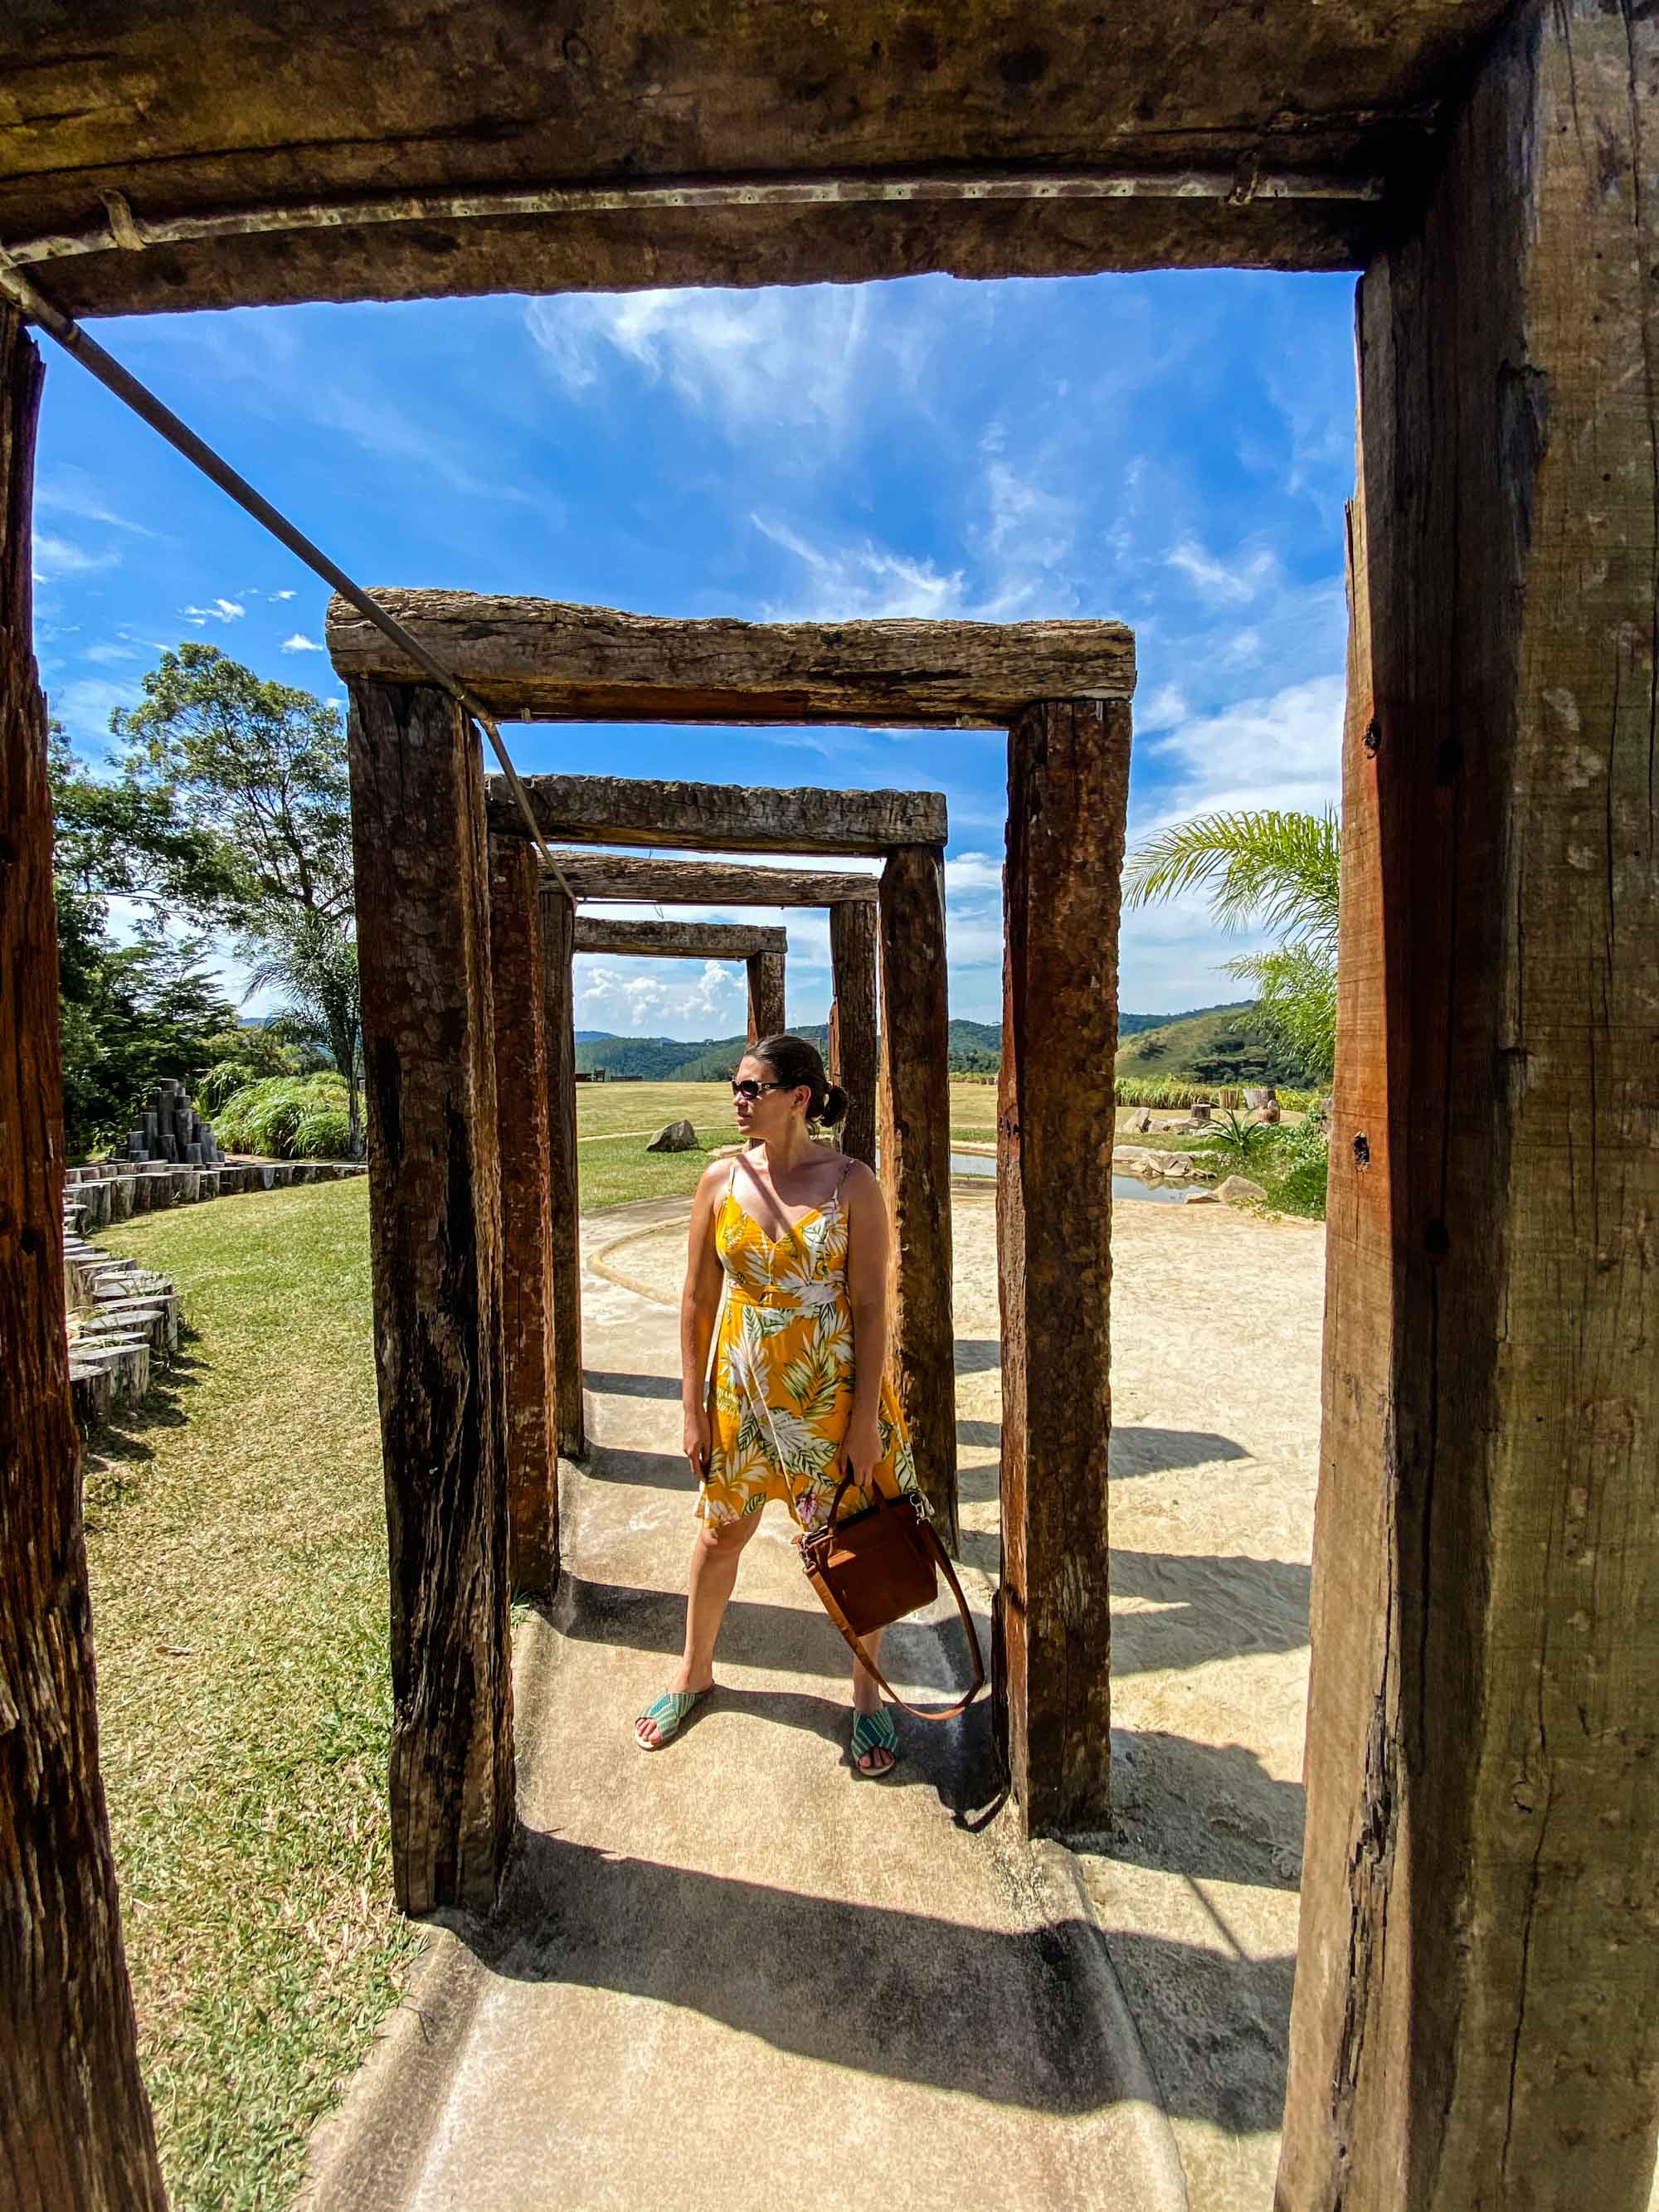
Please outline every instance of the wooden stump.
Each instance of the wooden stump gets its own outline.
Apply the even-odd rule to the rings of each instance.
[[[750,955],[746,961],[747,990],[747,1038],[751,1046],[759,1039],[787,1031],[786,993],[786,956],[779,952],[763,952]]]
[[[1127,701],[1036,703],[1023,711],[1010,730],[1003,1038],[999,1092],[998,1227],[1002,1346],[1001,1515],[1002,1578],[997,1598],[997,1640],[1002,1661],[996,1724],[1028,1833],[1104,1828],[1109,1818],[1110,1641],[1109,1517],[1110,1227],[1120,883],[1124,847],[1131,729]]]
[[[545,1017],[550,1209],[550,1273],[555,1370],[555,1419],[558,1452],[578,1461],[586,1456],[580,1305],[580,1206],[574,1031],[574,902],[556,885],[544,884],[541,892]]]
[[[1338,1049],[1328,1240],[1324,1404],[1313,1588],[1305,1869],[1279,2204],[1286,2212],[1635,2211],[1648,2203],[1659,2083],[1659,1454],[1656,949],[1659,945],[1659,811],[1656,811],[1654,406],[1659,210],[1650,186],[1659,25],[1643,10],[1526,6],[1486,53],[1419,223],[1366,272],[1359,311],[1362,495],[1354,518]]]
[[[501,1180],[503,1329],[510,1571],[514,1591],[550,1598],[558,1577],[557,1490],[553,1322],[550,1287],[551,1210],[544,985],[538,854],[526,840],[489,839],[491,960],[495,1081]]]
[[[879,891],[882,1029],[878,1109],[881,1182],[892,1225],[896,1263],[891,1273],[890,1364],[912,1434],[920,1483],[933,1510],[939,1537],[953,1553],[958,1548],[949,1150],[950,1108],[943,854],[938,846],[905,846],[892,852],[883,872]]]
[[[831,967],[836,997],[831,1024],[833,1076],[847,1091],[850,1105],[840,1134],[842,1151],[875,1167],[877,1096],[879,1084],[878,1000],[878,909],[871,902],[832,904],[830,909]]]
[[[482,769],[476,737],[447,696],[428,686],[362,685],[352,688],[349,757],[369,1139],[370,1221],[377,1364],[388,1506],[393,1713],[390,1770],[394,1885],[405,1911],[491,1905],[513,1832],[514,1813],[501,1308],[500,1191]]]
[[[14,313],[0,307],[0,1315],[5,1378],[0,1387],[0,2199],[21,2212],[160,2212],[166,2201],[141,2074],[98,1753],[92,1632],[80,1503],[79,1445],[71,1401],[62,1261],[63,1140],[58,1052],[58,957],[52,884],[52,808],[46,778],[46,715],[33,658],[30,513],[34,435],[42,376],[39,356]]]

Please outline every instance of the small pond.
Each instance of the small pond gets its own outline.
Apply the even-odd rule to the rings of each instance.
[[[1187,1188],[1196,1187],[1191,1184],[1160,1184],[1147,1182],[1134,1176],[1114,1174],[1111,1179],[1113,1200],[1148,1200],[1157,1203],[1182,1203]],[[998,1162],[992,1157],[952,1151],[951,1169],[953,1175],[994,1179]]]

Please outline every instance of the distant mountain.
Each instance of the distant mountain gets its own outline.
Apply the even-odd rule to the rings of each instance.
[[[1256,1085],[1304,1088],[1311,1079],[1255,1021],[1253,1002],[1245,1001],[1177,1018],[1133,1036],[1119,1049],[1115,1069],[1118,1077],[1168,1077],[1184,1081],[1235,1085]]]
[[[612,1079],[720,1082],[728,1079],[747,1047],[744,1036],[696,1042],[659,1037],[624,1037],[601,1031],[580,1030],[575,1033],[576,1066],[580,1073],[603,1072]],[[994,1073],[999,1066],[1001,1041],[1000,1024],[952,1018],[948,1031],[951,1069],[958,1073]],[[1127,1040],[1169,1025],[1219,1013],[1236,1015],[1247,1009],[1248,1001],[1236,1007],[1201,1009],[1194,1016],[1122,1014],[1120,1018],[1120,1037]],[[827,1052],[828,1028],[823,1024],[799,1026],[796,1032]],[[1160,1072],[1180,1073],[1172,1062]]]

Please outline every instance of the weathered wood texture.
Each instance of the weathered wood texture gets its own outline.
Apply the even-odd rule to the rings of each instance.
[[[1002,1577],[996,1601],[1001,1663],[997,1722],[1023,1823],[1029,1833],[1104,1828],[1110,1816],[1109,1460],[1110,1413],[1111,1163],[1118,997],[1118,933],[1131,738],[1127,702],[1074,701],[1030,705],[1010,731],[1003,1042],[999,1083],[998,1235],[1002,1349],[1001,1510]]]
[[[498,715],[527,714],[540,720],[823,724],[1000,728],[1030,697],[1085,692],[1128,696],[1135,683],[1133,635],[1119,623],[1068,621],[1003,624],[917,619],[765,625],[732,619],[676,619],[528,598],[491,597],[438,589],[377,593],[408,630]],[[331,601],[326,638],[337,669],[349,678],[398,681],[407,673],[407,658],[346,600]]]
[[[746,963],[747,1035],[751,1044],[758,1039],[787,1032],[786,992],[786,957],[781,951],[764,951],[750,955]]]
[[[558,1449],[565,1456],[579,1460],[586,1456],[581,1343],[580,1218],[574,1041],[573,959],[575,920],[574,904],[556,886],[543,881],[541,902],[547,1060],[547,1099],[551,1219],[551,1277],[555,1364],[554,1415]]]
[[[787,932],[782,927],[647,920],[626,920],[577,914],[574,920],[574,951],[584,954],[726,960],[750,959],[760,954],[785,955],[787,948]]]
[[[390,1776],[394,1885],[400,1906],[416,1914],[443,1905],[486,1908],[493,1900],[514,1823],[499,1163],[489,958],[489,878],[477,740],[453,703],[433,686],[353,686],[349,745],[369,1138],[370,1234],[376,1354],[389,1524],[393,1711]]]
[[[879,1082],[878,994],[878,927],[877,909],[866,903],[836,903],[830,910],[831,969],[835,1002],[831,1020],[832,1076],[848,1093],[848,1111],[841,1130],[842,1150],[875,1168],[877,1100]]]
[[[0,237],[82,232],[103,249],[48,266],[64,304],[100,313],[311,299],[858,279],[940,269],[978,277],[1163,265],[1355,266],[1382,212],[1342,195],[1415,161],[1439,97],[1459,81],[1502,11],[1502,0],[1394,0],[1381,36],[1375,0],[1274,0],[1262,9],[1218,9],[1207,0],[1106,14],[1043,0],[1018,9],[853,0],[821,10],[732,7],[726,0],[623,0],[548,35],[545,12],[523,0],[483,0],[469,11],[464,67],[420,0],[368,0],[344,13],[305,0],[178,0],[166,9],[100,9],[63,0],[32,0],[0,20],[0,79],[21,88],[0,157]],[[792,205],[576,206],[532,220],[465,220],[458,209],[397,224],[352,219],[360,196],[556,185],[686,184],[711,174],[748,190],[804,175],[891,180],[892,199],[869,206],[799,190]],[[933,203],[909,175],[988,167],[1016,178],[1036,168],[1164,175],[1170,198],[1091,200],[1062,180],[1022,204]],[[136,222],[319,203],[313,224],[266,237],[158,242],[131,252],[99,208],[104,188],[128,194]],[[1278,178],[1326,178],[1335,198],[1282,199]],[[1197,197],[1178,188],[1194,168],[1211,179]],[[395,103],[364,92],[396,85]]]
[[[826,906],[863,899],[873,904],[878,892],[877,876],[745,866],[725,861],[649,858],[562,849],[554,854],[568,888],[578,901],[788,908]]]
[[[1288,2212],[1636,2211],[1648,2203],[1659,2091],[1659,1284],[1652,1231],[1659,1214],[1659,858],[1655,794],[1656,432],[1659,207],[1650,190],[1659,25],[1638,11],[1535,5],[1521,9],[1473,88],[1421,226],[1366,274],[1359,318],[1362,498],[1346,751],[1342,981],[1329,1217],[1324,1417],[1313,1595],[1307,1849],[1279,2203]]]
[[[506,1406],[510,1577],[514,1592],[550,1597],[558,1577],[557,1449],[555,1431],[554,1339],[550,1278],[551,1209],[546,1026],[538,865],[534,849],[526,841],[489,841],[491,972],[502,1227],[502,1328]]]
[[[945,844],[948,811],[942,794],[920,792],[749,787],[619,778],[530,775],[523,779],[544,838],[606,845],[654,844],[696,851],[785,852],[884,855],[898,844]],[[498,776],[488,779],[490,828],[504,836],[526,835],[522,817]]]
[[[921,1486],[933,1510],[939,1536],[954,1553],[958,1547],[950,1159],[949,1048],[943,855],[937,847],[912,846],[894,852],[882,873],[879,904],[882,1024],[878,1123],[881,1183],[892,1226],[895,1255],[890,1298],[890,1364],[911,1431]]]
[[[65,1331],[61,1203],[64,1162],[58,1048],[58,953],[52,883],[52,807],[46,777],[46,714],[33,659],[30,511],[41,368],[16,316],[0,308],[0,1334],[4,1370],[0,1387],[0,2199],[23,2212],[120,2212],[165,2206],[150,2113],[141,2076],[98,1751],[93,1642],[81,1510],[79,1446],[71,1407]]]

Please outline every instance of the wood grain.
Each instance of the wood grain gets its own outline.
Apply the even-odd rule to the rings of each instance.
[[[349,744],[369,1139],[370,1232],[375,1341],[390,1543],[392,1717],[390,1778],[394,1885],[399,1905],[413,1914],[450,1905],[486,1910],[493,1901],[514,1825],[500,1193],[489,953],[489,876],[477,741],[451,702],[431,686],[353,686]]]
[[[554,854],[569,891],[578,901],[723,906],[815,907],[864,900],[873,905],[878,890],[877,876],[745,866],[715,860],[646,858],[565,848]]]
[[[1119,921],[1131,739],[1127,702],[1060,702],[1029,707],[1010,731],[1003,1042],[998,1095],[998,1244],[1002,1338],[1001,1520],[1003,1569],[997,1603],[1002,1711],[996,1717],[1023,1826],[1029,1834],[1104,1829],[1110,1820],[1110,1612],[1109,1473],[1110,1422],[1111,1154],[1114,1140]]]
[[[748,1042],[751,1044],[765,1037],[787,1032],[786,1002],[786,954],[782,949],[756,951],[746,962],[746,1013]]]
[[[562,1455],[579,1461],[586,1457],[581,1338],[580,1199],[577,1140],[573,957],[576,917],[572,902],[555,885],[543,880],[540,891],[544,961],[551,1224],[551,1297],[554,1332],[555,1421],[558,1448]]]
[[[1366,275],[1359,315],[1362,483],[1345,769],[1343,948],[1307,1761],[1309,1822],[1279,2203],[1288,2212],[1645,2207],[1651,2175],[1659,2065],[1659,1279],[1650,1226],[1659,1216],[1658,830],[1654,744],[1658,213],[1648,185],[1659,27],[1644,14],[1532,5],[1520,9],[1471,89],[1421,222]]]
[[[560,602],[442,591],[377,591],[386,609],[495,714],[550,720],[1000,727],[1027,698],[1084,692],[1127,696],[1134,684],[1133,636],[1121,623],[1069,621],[1004,624],[905,619],[836,623],[755,623],[730,619],[677,619]],[[331,601],[326,640],[337,670],[349,678],[402,681],[409,666],[402,652],[344,599]]]
[[[601,845],[656,844],[702,852],[795,852],[884,856],[896,845],[914,842],[942,846],[948,839],[947,808],[942,793],[890,791],[836,791],[815,787],[785,789],[656,781],[638,779],[532,775],[523,778],[544,838]],[[498,777],[489,779],[491,832],[507,836],[526,835],[522,817]]]
[[[23,2212],[159,2212],[167,2203],[143,2081],[99,1759],[93,1640],[81,1506],[80,1449],[70,1396],[62,1249],[63,1135],[58,1048],[58,952],[52,882],[52,805],[46,775],[46,712],[32,654],[31,492],[42,374],[39,356],[15,316],[0,308],[0,2199]]]
[[[545,1599],[554,1595],[559,1571],[553,1317],[550,1291],[551,1205],[544,970],[537,854],[526,841],[489,841],[491,969],[503,1249],[501,1317],[506,1401],[510,1577],[514,1591]]]
[[[935,847],[902,847],[890,856],[882,875],[879,903],[882,1026],[878,1122],[881,1181],[895,1243],[890,1297],[890,1364],[915,1447],[919,1480],[934,1514],[940,1540],[954,1553],[959,1547],[955,1411],[947,978],[943,856]]]
[[[838,902],[830,908],[830,955],[836,1012],[834,1036],[837,1061],[831,1076],[847,1091],[849,1104],[841,1132],[842,1150],[875,1168],[877,1103],[879,1079],[878,983],[878,950],[877,910],[866,903]]]
[[[781,927],[649,920],[626,920],[576,914],[574,927],[574,951],[579,954],[726,960],[749,959],[759,954],[786,954],[788,932]]]

